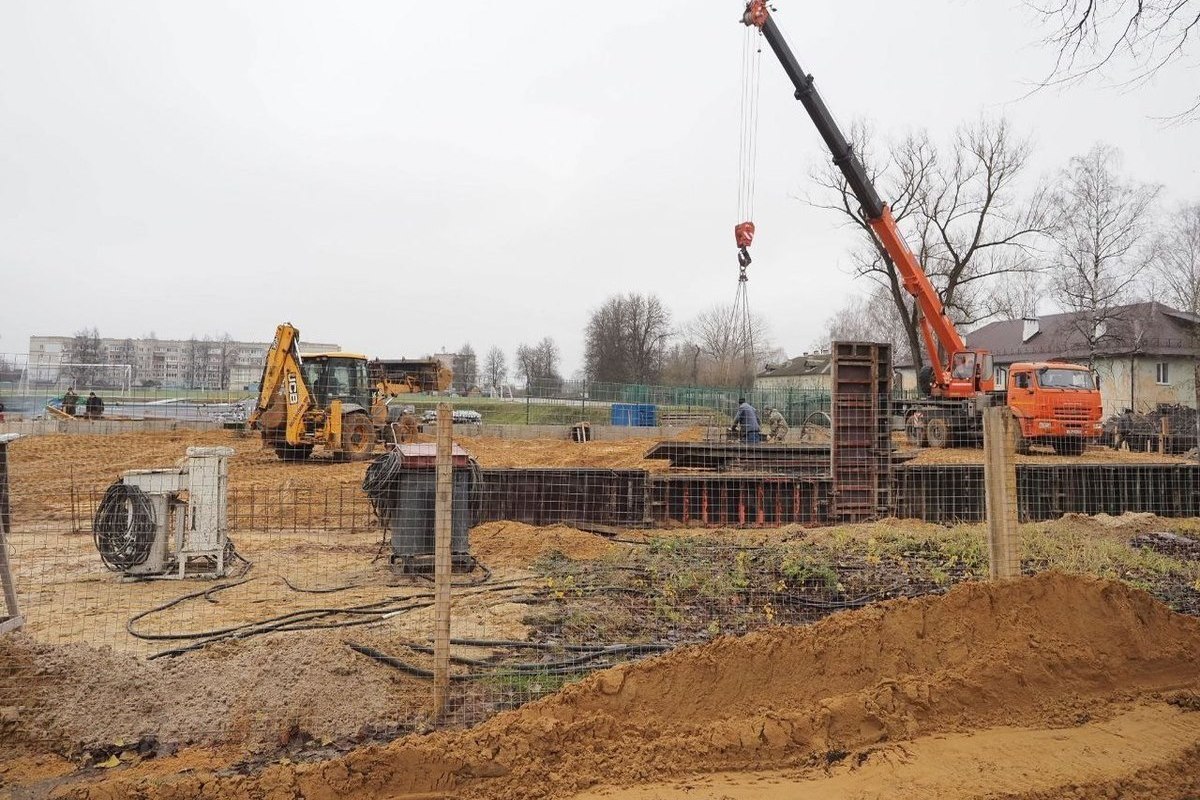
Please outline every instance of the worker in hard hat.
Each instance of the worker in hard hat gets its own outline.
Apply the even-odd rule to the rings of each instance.
[[[743,441],[749,444],[762,443],[762,436],[757,412],[752,405],[748,403],[744,397],[740,397],[738,401],[739,405],[730,431],[738,434]]]
[[[766,420],[769,430],[769,441],[780,443],[785,441],[789,428],[787,421],[777,408],[770,406],[766,406]]]

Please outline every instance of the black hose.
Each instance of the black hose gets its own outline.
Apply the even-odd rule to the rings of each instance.
[[[659,653],[671,649],[671,645],[645,644],[613,644],[586,648],[581,654],[571,658],[555,661],[512,663],[500,663],[451,655],[451,661],[459,664],[493,669],[500,668],[507,669],[514,673],[538,673],[580,666],[611,655],[642,655],[650,653]],[[434,648],[427,646],[407,643],[402,646],[424,654],[433,654]]]
[[[362,645],[352,642],[346,642],[347,646],[353,650],[386,665],[412,676],[427,679],[433,679],[433,672],[407,663],[368,646]],[[462,674],[453,674],[449,676],[451,681],[459,682],[472,679],[474,676]]]
[[[158,652],[148,656],[150,660],[194,651],[226,639],[244,639],[268,633],[352,627],[375,622],[382,616],[425,608],[432,605],[433,592],[426,592],[397,597],[390,597],[376,602],[346,607],[327,607],[303,609],[264,619],[221,628],[194,632],[157,634],[136,630],[136,623],[152,615],[166,610],[192,599],[201,598],[215,603],[214,594],[259,578],[243,578],[239,580],[222,583],[180,596],[134,615],[127,621],[126,628],[128,633],[136,638],[149,641],[191,641],[191,644]],[[526,579],[513,579],[477,589],[469,595],[517,590],[525,587]],[[341,615],[360,617],[352,620],[316,622],[323,619]],[[292,584],[284,578],[284,582],[292,589]]]
[[[118,481],[108,487],[98,507],[93,520],[93,535],[95,545],[106,567],[115,572],[123,572],[145,562],[150,554],[155,536],[157,522],[153,506],[148,495],[137,487]]]
[[[322,594],[335,593],[364,587],[368,584],[356,583],[350,583],[339,586],[318,588],[311,588],[301,587],[294,584],[285,576],[280,576],[285,585],[291,590],[299,593]]]
[[[368,465],[362,482],[362,489],[367,496],[375,515],[385,530],[389,529],[399,505],[399,480],[403,467],[403,455],[398,447],[382,454]],[[470,458],[468,464],[468,527],[474,526],[482,518],[483,500],[483,480],[481,468],[475,458]]]
[[[538,664],[501,664],[487,665],[495,668],[481,672],[449,675],[450,680],[456,682],[507,677],[528,677],[536,675],[570,675],[610,667],[610,663],[590,664],[604,656],[616,654],[637,654],[649,652],[646,648],[654,647],[656,653],[659,646],[645,645],[614,645],[571,660]],[[412,676],[427,679],[434,678],[433,672],[408,663],[370,647],[353,642],[344,642],[352,650]],[[459,663],[472,663],[467,660],[459,660]],[[474,665],[484,665],[475,661]]]
[[[470,479],[468,491],[469,516],[468,527],[473,527],[479,524],[483,518],[484,497],[482,469],[474,458],[469,458],[469,473]]]
[[[398,484],[397,480],[402,467],[403,458],[399,449],[391,449],[372,461],[367,467],[362,484],[363,491],[368,497],[373,512],[385,530],[391,527],[392,518],[397,509],[396,495]]]

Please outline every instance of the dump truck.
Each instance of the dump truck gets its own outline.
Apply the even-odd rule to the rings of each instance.
[[[374,359],[368,363],[368,373],[377,391],[387,397],[395,397],[403,394],[444,392],[451,388],[453,377],[452,370],[436,359]]]
[[[941,447],[982,443],[982,412],[989,407],[1008,405],[1019,423],[1018,447],[1024,449],[1035,444],[1052,446],[1059,454],[1077,455],[1102,433],[1102,404],[1095,375],[1085,366],[1059,362],[1019,363],[1009,367],[1009,389],[997,389],[992,353],[967,346],[920,263],[906,243],[889,207],[880,197],[870,177],[815,87],[814,78],[802,69],[779,29],[766,0],[747,2],[741,22],[760,31],[794,86],[796,99],[804,106],[854,195],[881,249],[888,254],[906,291],[912,296],[920,312],[919,329],[930,363],[919,379],[922,398],[898,401],[910,442],[919,446]],[[753,237],[753,223],[747,220],[734,227],[740,261],[750,261],[745,251]]]

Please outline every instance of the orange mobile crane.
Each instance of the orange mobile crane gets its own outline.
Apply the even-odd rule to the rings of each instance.
[[[814,78],[803,71],[775,23],[765,0],[752,0],[746,4],[742,23],[759,29],[795,87],[795,95],[812,119],[859,204],[878,242],[891,259],[901,281],[918,306],[920,333],[929,357],[929,372],[920,380],[923,399],[903,406],[907,433],[912,444],[938,447],[979,442],[982,437],[982,411],[985,407],[1008,404],[1021,424],[1021,449],[1030,444],[1051,445],[1061,454],[1081,454],[1087,441],[1101,436],[1101,400],[1094,374],[1087,367],[1059,362],[1019,363],[1009,366],[1011,390],[996,389],[992,355],[986,350],[969,348],[947,313],[939,295],[901,234],[889,207],[884,202],[814,86]],[[742,223],[736,232],[739,247],[743,247]]]

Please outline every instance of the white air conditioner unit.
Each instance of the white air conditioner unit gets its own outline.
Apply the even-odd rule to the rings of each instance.
[[[228,457],[234,454],[233,449],[225,447],[190,447],[181,465],[173,468],[126,471],[107,491],[96,513],[93,525],[95,543],[105,565],[129,578],[219,578],[225,575],[232,552],[227,535],[227,503]]]

